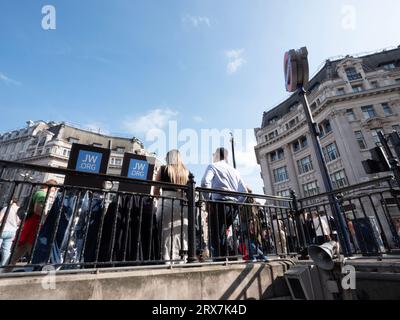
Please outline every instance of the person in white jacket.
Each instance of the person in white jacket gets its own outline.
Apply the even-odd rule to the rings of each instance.
[[[6,221],[4,222],[8,207],[4,207],[0,212],[0,226],[4,225],[3,231],[0,237],[0,248],[1,256],[0,265],[3,266],[8,262],[11,252],[11,248],[17,231],[20,223],[20,220],[17,213],[18,213],[19,207],[15,198],[10,203],[10,207]]]

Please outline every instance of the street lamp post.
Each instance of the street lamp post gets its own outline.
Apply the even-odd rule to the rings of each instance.
[[[234,137],[232,132],[230,133],[231,137],[230,142],[231,140],[232,156],[233,162],[233,166],[236,170],[236,161],[235,156],[234,141]]]
[[[319,172],[321,173],[323,182],[326,192],[331,192],[334,190],[323,154],[319,138],[319,134],[317,125],[314,120],[306,96],[306,92],[304,88],[308,81],[309,74],[308,55],[307,47],[304,47],[299,50],[291,50],[286,53],[284,59],[285,78],[286,84],[286,90],[289,92],[297,92],[301,100],[309,129],[312,145],[316,155]],[[345,256],[351,256],[351,249],[349,236],[346,230],[346,223],[343,216],[342,216],[340,207],[335,195],[332,194],[328,196],[334,218],[338,223],[338,235],[343,252]]]

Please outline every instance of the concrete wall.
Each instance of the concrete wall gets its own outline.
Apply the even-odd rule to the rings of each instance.
[[[289,296],[289,291],[282,276],[293,263],[289,261],[278,261],[269,263],[222,265],[208,265],[186,268],[136,270],[118,269],[82,274],[65,274],[59,273],[55,278],[55,289],[43,289],[51,287],[51,276],[38,273],[32,274],[0,277],[0,299],[4,300],[33,299],[75,299],[79,300],[96,299],[128,299],[149,300],[154,299],[167,300],[181,300],[204,299],[217,300],[266,299]]]

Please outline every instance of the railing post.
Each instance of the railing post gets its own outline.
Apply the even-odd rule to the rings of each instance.
[[[292,199],[292,209],[294,213],[298,235],[300,236],[299,243],[299,249],[298,247],[299,253],[303,256],[301,257],[306,257],[307,255],[306,249],[307,249],[306,239],[304,231],[303,225],[300,218],[300,212],[298,206],[297,197],[296,192],[292,189],[290,189],[290,195]]]
[[[189,176],[188,189],[188,262],[193,263],[198,261],[196,254],[196,234],[195,230],[196,216],[195,189],[195,183],[194,176],[191,172]]]
[[[393,241],[397,247],[400,247],[400,237],[397,232],[394,224],[388,212],[387,215],[385,210],[383,210],[384,213],[391,232],[392,233]],[[399,192],[398,190],[395,190],[393,184],[391,180],[388,181],[388,182],[390,189],[391,196],[394,198],[397,205],[398,209],[400,209],[400,203],[398,198]]]

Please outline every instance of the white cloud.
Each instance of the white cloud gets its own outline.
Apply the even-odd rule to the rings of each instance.
[[[228,74],[233,74],[237,72],[240,67],[246,63],[246,61],[242,56],[244,52],[244,49],[236,49],[234,50],[230,50],[225,52],[226,57],[229,59],[228,65],[227,66],[227,70]]]
[[[20,86],[23,84],[21,83],[20,82],[15,80],[8,77],[4,74],[0,72],[0,81],[5,82],[3,83],[10,84]]]
[[[178,115],[178,112],[172,110],[168,108],[158,108],[150,111],[144,115],[137,117],[133,117],[131,116],[127,118],[123,123],[124,130],[131,134],[142,134],[154,129],[163,129],[167,125],[170,120]]]
[[[233,50],[229,50],[225,52],[226,56],[231,59],[235,59],[240,58],[241,54],[242,55],[244,51],[244,49],[235,49]]]
[[[189,23],[194,27],[196,28],[200,26],[201,25],[205,25],[209,27],[211,26],[209,18],[204,16],[193,16],[186,14],[182,19],[183,23]]]

